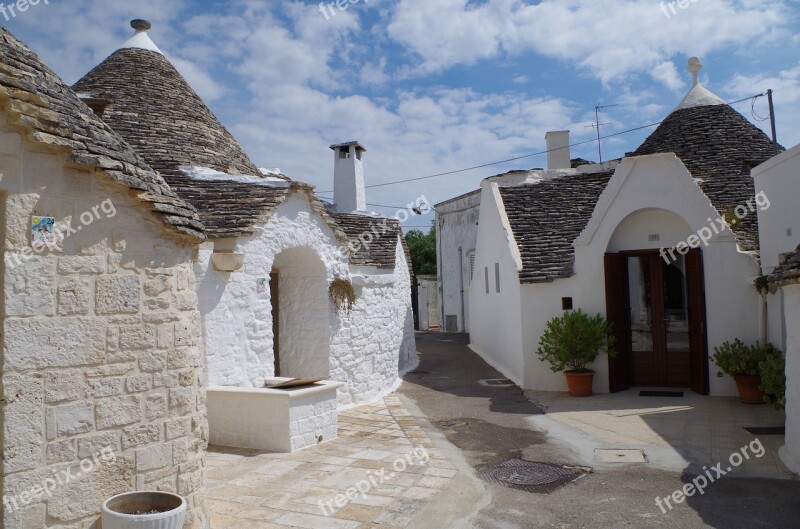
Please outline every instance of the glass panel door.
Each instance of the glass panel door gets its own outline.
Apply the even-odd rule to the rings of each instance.
[[[684,256],[679,256],[679,259],[667,265],[662,259],[664,287],[666,343],[667,352],[690,352],[688,296]]]
[[[628,265],[630,308],[630,324],[632,336],[632,351],[649,352],[653,350],[652,299],[650,285],[650,256],[636,256],[629,258]]]

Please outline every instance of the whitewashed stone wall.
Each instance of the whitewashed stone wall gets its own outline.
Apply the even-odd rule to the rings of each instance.
[[[190,243],[172,236],[158,220],[128,196],[128,188],[98,173],[65,168],[63,154],[38,152],[11,130],[0,115],[0,161],[4,238],[4,277],[3,448],[2,493],[8,501],[3,510],[3,525],[6,529],[94,527],[102,501],[111,495],[136,489],[156,489],[176,492],[187,497],[190,509],[186,527],[207,527],[200,491],[204,481],[204,451],[207,444],[204,364]],[[64,243],[63,249],[17,260],[15,254],[30,251],[31,218],[35,215],[55,216],[59,223],[72,220],[74,229],[81,224],[80,215],[109,199],[114,209],[108,207]],[[70,470],[74,479],[54,487],[51,494],[42,494],[42,485]],[[116,454],[113,462],[95,458],[105,449]]]
[[[786,429],[785,444],[780,451],[781,458],[786,466],[793,472],[800,474],[800,285],[792,284],[783,288],[785,299],[785,314],[787,335],[786,348]]]
[[[416,352],[411,304],[410,275],[403,250],[398,238],[395,271],[388,273],[381,273],[374,269],[354,270],[352,280],[356,290],[357,301],[351,312],[340,314],[337,330],[331,341],[331,379],[345,383],[338,394],[341,405],[353,405],[371,401],[387,393],[397,383],[398,375],[416,367],[418,361]]]
[[[342,244],[322,218],[314,212],[304,192],[298,192],[275,210],[256,235],[234,241],[226,241],[234,251],[246,255],[242,270],[230,273],[215,272],[210,260],[214,243],[203,244],[195,267],[209,366],[210,386],[263,387],[264,379],[274,375],[274,360],[271,303],[269,294],[259,295],[256,287],[258,278],[268,278],[274,265],[280,265],[286,281],[280,292],[282,311],[281,360],[283,368],[292,376],[321,372],[318,351],[329,352],[327,371],[331,379],[344,383],[339,392],[339,404],[366,402],[391,390],[397,382],[400,371],[416,362],[410,298],[410,279],[404,254],[398,240],[398,266],[394,272],[381,273],[377,270],[351,270],[340,250]],[[337,277],[352,279],[359,298],[350,314],[339,314],[328,297],[328,283]],[[319,321],[306,329],[313,329],[307,343],[293,344],[298,336],[285,318],[301,323],[311,318],[318,319],[323,311],[320,294],[325,298],[324,314],[327,319],[327,334],[322,336]],[[305,261],[305,266],[297,266],[299,254]],[[303,349],[306,356],[297,360]]]
[[[324,393],[315,394],[292,399],[292,404],[289,410],[289,418],[291,445],[291,451],[296,451],[319,444],[336,438],[338,425],[337,403],[335,399],[326,397]]]

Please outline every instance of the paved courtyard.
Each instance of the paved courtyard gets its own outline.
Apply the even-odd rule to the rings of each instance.
[[[390,396],[377,405],[360,407],[341,413],[339,419],[339,437],[333,441],[293,454],[278,454],[246,450],[211,447],[208,457],[209,500],[212,529],[353,529],[406,527],[414,515],[424,508],[443,489],[447,487],[457,472],[434,445],[428,436],[395,396]],[[359,486],[366,494],[356,493]]]
[[[735,473],[742,476],[790,479],[794,476],[780,461],[778,450],[784,443],[784,435],[771,433],[754,435],[745,428],[771,428],[784,426],[785,414],[767,405],[743,405],[737,398],[702,396],[686,390],[681,397],[640,397],[641,387],[618,393],[595,395],[590,398],[571,398],[564,393],[548,392],[525,392],[528,396],[542,407],[547,413],[530,419],[534,426],[548,432],[579,454],[584,462],[598,465],[594,453],[595,448],[628,448],[645,450],[649,464],[662,469],[680,471],[689,468],[699,472],[702,466],[727,461],[730,455],[757,440],[764,449],[763,455],[745,460]]]
[[[775,448],[783,436],[761,436],[766,451],[763,466],[745,465],[679,504],[663,512],[655,501],[674,494],[701,473],[689,461],[726,461],[729,454],[756,438],[741,427],[780,425],[783,416],[766,406],[741,406],[733,399],[639,397],[637,393],[618,396],[597,395],[587,399],[571,399],[561,394],[525,394],[468,348],[466,336],[422,333],[416,338],[422,364],[407,376],[399,391],[408,409],[418,416],[435,442],[443,435],[476,475],[492,465],[513,458],[562,465],[585,465],[594,468],[594,472],[549,494],[535,494],[485,482],[472,490],[465,487],[456,495],[452,490],[469,475],[450,451],[445,452],[460,470],[450,487],[442,491],[425,510],[433,515],[425,519],[415,518],[410,529],[586,529],[635,528],[800,529],[800,481],[793,479],[766,479],[753,476],[766,471],[775,463]],[[650,458],[648,463],[601,464],[594,458],[594,447],[643,447]],[[667,456],[671,453],[687,458],[673,461]],[[675,463],[669,470],[664,463]]]
[[[734,399],[700,397],[686,392],[684,397],[640,397],[637,391],[575,400],[559,393],[524,393],[468,349],[464,336],[421,334],[417,337],[422,365],[407,376],[398,393],[373,406],[358,407],[340,414],[338,439],[295,454],[279,454],[212,447],[209,456],[209,507],[213,529],[356,529],[379,528],[436,529],[631,528],[670,527],[736,529],[800,528],[800,482],[783,469],[776,457],[781,435],[760,435],[765,456],[747,461],[729,476],[712,483],[704,492],[661,512],[655,499],[668,497],[698,476],[702,464],[726,461],[729,455],[757,438],[743,428],[780,425],[784,416],[766,406],[743,406]],[[484,481],[477,476],[491,465],[513,458],[563,465],[587,465],[595,471],[548,494],[535,494]],[[594,448],[641,448],[647,453],[648,463],[602,463],[594,458]]]

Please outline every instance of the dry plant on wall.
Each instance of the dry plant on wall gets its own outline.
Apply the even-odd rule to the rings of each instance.
[[[332,300],[339,310],[351,311],[356,300],[356,294],[353,285],[348,279],[336,278],[331,283],[329,289],[329,293]]]

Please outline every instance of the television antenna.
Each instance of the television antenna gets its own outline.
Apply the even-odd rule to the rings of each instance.
[[[611,125],[611,122],[605,123],[600,124],[599,111],[602,109],[619,106],[622,106],[619,104],[610,104],[612,105],[595,106],[596,122],[585,127],[588,128],[594,128],[596,131],[598,147],[599,163],[603,163],[602,157],[601,134],[601,127]]]

